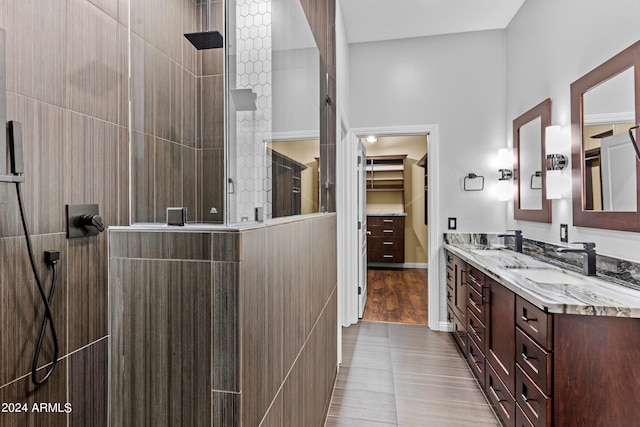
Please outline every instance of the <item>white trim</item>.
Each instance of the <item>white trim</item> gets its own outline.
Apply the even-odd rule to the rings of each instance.
[[[428,263],[387,263],[371,262],[367,265],[372,267],[395,268],[405,268],[424,269],[428,269]]]
[[[439,328],[440,331],[449,332],[453,332],[453,328],[451,324],[451,323],[444,321],[443,323],[441,320]]]
[[[338,246],[337,250],[338,296],[338,327],[345,327],[358,322],[357,268],[358,254],[357,206],[355,205],[357,186],[356,168],[357,156],[357,146],[355,136],[349,131],[348,123],[340,104],[338,110],[337,140],[339,141],[336,148],[336,191]],[[346,137],[342,138],[341,131],[342,121],[347,129]]]
[[[397,126],[372,128],[355,128],[350,130],[358,137],[364,137],[368,135],[375,134],[376,136],[405,135],[430,135],[433,129],[437,129],[437,125],[416,125],[418,126],[409,125],[407,126]]]
[[[635,115],[634,111],[630,111],[626,112],[620,112],[608,113],[594,114],[584,115],[584,126],[593,125],[609,124],[624,123],[635,123]]]
[[[309,130],[305,131],[276,132],[271,133],[269,136],[263,139],[263,143],[268,143],[274,141],[286,141],[305,140],[309,140],[320,139],[320,135],[318,130]]]
[[[384,127],[358,128],[350,129],[355,135],[361,137],[372,134],[380,136],[397,135],[429,135],[428,142],[428,213],[428,263],[429,267],[428,272],[428,324],[431,329],[438,330],[449,330],[450,327],[444,316],[441,316],[441,289],[443,285],[440,280],[440,272],[444,265],[443,257],[441,257],[442,237],[444,229],[440,219],[440,213],[438,208],[440,204],[440,191],[439,180],[433,178],[439,176],[439,126],[435,125],[404,125]]]

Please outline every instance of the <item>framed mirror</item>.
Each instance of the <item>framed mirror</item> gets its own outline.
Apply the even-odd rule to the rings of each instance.
[[[545,128],[550,125],[551,109],[551,100],[548,98],[515,119],[513,123],[515,196],[514,197],[514,219],[521,220],[551,223],[551,203],[546,197],[546,173]]]
[[[629,129],[640,122],[640,42],[637,42],[571,84],[573,223],[578,226],[627,231],[640,231],[640,168],[629,134]]]

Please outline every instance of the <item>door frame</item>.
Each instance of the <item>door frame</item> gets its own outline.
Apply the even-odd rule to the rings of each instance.
[[[440,270],[444,267],[444,259],[441,255],[442,237],[445,228],[441,223],[439,208],[440,203],[439,169],[439,126],[435,124],[427,125],[403,125],[384,127],[375,127],[353,128],[349,130],[357,137],[374,134],[378,136],[411,135],[428,135],[428,195],[428,207],[427,211],[428,223],[428,254],[427,258],[428,278],[428,327],[434,330],[448,331],[450,327],[443,315],[447,309],[442,307],[441,296]],[[357,285],[352,290],[357,296]]]
[[[367,268],[366,266],[368,253],[367,250],[367,231],[366,200],[367,196],[366,189],[366,148],[361,140],[356,139],[357,143],[357,195],[357,206],[356,210],[357,214],[358,230],[358,265],[357,269],[358,285],[358,318],[362,318],[367,298]]]

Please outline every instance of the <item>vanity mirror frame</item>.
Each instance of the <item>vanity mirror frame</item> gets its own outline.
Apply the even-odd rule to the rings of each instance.
[[[552,220],[551,201],[546,198],[546,169],[545,130],[551,123],[551,99],[549,97],[518,117],[513,120],[513,142],[514,148],[513,152],[514,160],[514,219],[519,220],[547,223],[551,223]],[[542,174],[541,205],[541,209],[521,209],[521,183],[524,178],[520,176],[520,156],[521,152],[520,133],[521,127],[538,118],[539,116],[541,120],[540,139],[541,148],[540,167]]]
[[[585,153],[583,149],[584,102],[583,95],[591,89],[629,69],[634,66],[634,84],[635,124],[640,123],[640,40],[624,50],[572,83],[570,87],[571,97],[572,173],[573,209],[573,225],[576,226],[625,231],[640,232],[640,168],[636,159],[636,176],[635,176],[638,205],[635,212],[605,211],[584,210],[586,194],[583,183],[585,176]]]

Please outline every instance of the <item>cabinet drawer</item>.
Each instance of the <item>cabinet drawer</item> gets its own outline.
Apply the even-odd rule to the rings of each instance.
[[[477,345],[479,350],[484,354],[485,348],[485,327],[483,323],[477,318],[473,312],[469,311],[467,318],[467,331],[471,342],[471,340],[475,341]]]
[[[485,364],[485,388],[488,399],[495,409],[497,415],[501,418],[503,425],[508,426],[514,425],[515,419],[515,401],[504,384],[487,361]]]
[[[465,357],[466,357],[467,353],[467,335],[465,325],[455,314],[452,315],[453,331],[453,335],[454,339],[458,345]]]
[[[516,371],[516,401],[529,420],[537,427],[547,427],[547,422],[551,420],[551,398],[544,394],[523,371],[519,367]]]
[[[547,350],[552,350],[552,344],[553,340],[552,331],[552,316],[545,313],[540,309],[518,296],[516,302],[516,323],[520,328],[534,339],[538,343]]]
[[[451,254],[449,251],[445,251],[446,265],[448,269],[453,269],[453,268],[455,261],[455,255]]]
[[[522,369],[537,385],[545,394],[550,395],[552,384],[552,356],[544,349],[535,342],[519,328],[516,328],[516,362]]]
[[[367,240],[368,245],[368,249],[370,248],[377,247],[381,249],[389,252],[396,251],[404,249],[404,238],[386,237],[369,237]]]
[[[467,283],[475,289],[481,294],[485,285],[485,277],[484,273],[479,270],[472,265],[468,264],[467,269]]]
[[[476,315],[480,321],[484,324],[486,319],[485,312],[486,314],[485,305],[485,300],[484,295],[480,293],[472,286],[468,286],[467,289],[468,297],[467,304],[469,311]]]
[[[535,427],[533,423],[529,420],[520,407],[516,403],[516,427]]]
[[[390,236],[394,235],[397,236],[404,235],[404,231],[405,217],[391,217],[369,216],[367,219],[367,230],[371,232],[370,236],[377,237]]]
[[[469,338],[468,343],[468,353],[467,357],[468,363],[473,373],[474,373],[482,387],[484,387],[485,381],[485,361],[483,353],[480,349],[475,341]]]
[[[453,289],[447,286],[446,293],[447,304],[450,305],[456,304],[455,303],[453,299],[454,295],[453,294]]]
[[[404,239],[394,238],[385,238],[369,237],[367,243],[367,252],[368,260],[372,262],[404,262]]]
[[[448,287],[452,289],[454,288],[455,278],[454,268],[447,265],[446,270],[446,282]]]

